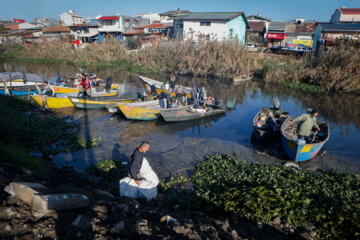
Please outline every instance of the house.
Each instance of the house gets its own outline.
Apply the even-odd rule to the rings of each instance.
[[[42,29],[43,37],[48,38],[60,39],[67,40],[69,36],[70,32],[70,28],[66,26],[54,26],[52,27],[44,28]]]
[[[342,23],[321,23],[319,24],[318,24],[315,30],[313,40],[313,49],[318,50],[320,50],[325,47],[329,46],[335,41],[338,39],[347,39],[360,40],[360,24]]]
[[[19,30],[25,30],[38,29],[40,28],[36,25],[28,23],[16,23],[18,24],[9,25],[5,27],[3,27],[12,31]]]
[[[124,17],[122,16],[104,16],[98,19],[99,23],[99,27],[98,29],[99,35],[99,39],[97,40],[101,43],[104,42],[105,38],[111,36],[116,38],[119,40],[123,40],[124,38],[124,34],[123,36],[124,30]]]
[[[140,17],[124,17],[124,32],[129,32],[133,31],[141,26],[148,24],[150,24],[150,21],[151,20]]]
[[[139,14],[131,16],[134,17],[140,17],[144,19],[148,19],[149,20],[149,24],[157,23],[161,23],[161,17],[159,13],[154,13],[150,12],[145,14]]]
[[[344,7],[336,9],[330,20],[331,23],[360,23],[360,8],[349,8]]]
[[[61,14],[60,15],[60,19],[61,23],[65,26],[75,25],[79,24],[83,24],[83,17],[79,15],[75,14],[76,13],[72,10],[67,11],[69,12],[65,12]]]
[[[264,37],[266,33],[266,27],[265,22],[259,21],[248,21],[249,27],[249,28],[247,31],[247,43],[251,43],[255,45],[258,44],[262,44],[264,41]]]
[[[170,25],[166,25],[159,23],[157,24],[148,24],[138,27],[134,30],[133,31],[124,33],[124,36],[125,34],[127,40],[131,40],[133,41],[137,39],[140,37],[139,41],[143,44],[151,43],[154,47],[156,45],[156,41],[160,39],[164,39],[167,38],[172,31],[172,26]]]
[[[39,26],[43,27],[56,26],[57,24],[57,20],[54,18],[35,18],[35,24],[37,24]]]
[[[203,40],[207,41],[209,40],[226,41],[232,39],[238,39],[238,42],[244,44],[246,39],[246,30],[249,26],[245,14],[242,12],[197,12],[199,13],[179,14],[173,17],[174,33],[176,37],[182,38],[185,40],[193,40],[197,42]]]
[[[275,22],[271,22],[269,26],[268,33],[266,34],[267,42],[267,43],[269,47],[280,46],[285,46],[285,32],[286,22],[277,22],[273,21]]]
[[[313,44],[313,35],[316,28],[317,24],[316,22],[305,22],[305,18],[297,18],[296,20],[291,22],[287,22],[285,26],[285,41],[287,45],[291,45],[293,47],[297,47],[294,45],[303,45],[311,48]]]
[[[160,22],[165,24],[172,25],[173,23],[173,18],[179,15],[184,14],[190,14],[191,12],[187,10],[182,10],[178,9],[176,10],[169,11],[162,13],[160,13]]]
[[[70,34],[74,36],[74,40],[79,40],[79,43],[92,43],[97,41],[98,39],[98,23],[93,21],[85,24],[75,25],[69,26],[70,30]]]

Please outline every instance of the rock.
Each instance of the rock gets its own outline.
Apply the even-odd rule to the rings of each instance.
[[[96,189],[94,191],[94,195],[103,200],[110,200],[114,199],[114,198],[113,194],[110,193],[102,190]]]
[[[82,215],[78,215],[77,218],[74,219],[71,225],[77,227],[81,226],[80,225],[81,219],[82,219]]]
[[[161,223],[162,221],[162,223],[166,221],[166,216],[162,216],[160,220]]]
[[[96,206],[92,209],[96,212],[99,212],[105,214],[108,212],[108,208],[106,206],[102,205],[98,205]]]
[[[125,222],[121,221],[119,222],[115,225],[113,227],[111,230],[111,233],[119,234],[121,231],[125,229]]]
[[[81,230],[80,232],[79,230],[76,235],[76,238],[81,238],[82,234]]]
[[[149,231],[147,224],[147,220],[145,219],[141,220],[138,220],[135,225],[135,228],[138,234],[148,234],[148,229]]]
[[[13,182],[6,186],[4,190],[11,195],[16,197],[30,204],[32,203],[33,197],[36,194],[45,194],[49,192],[49,189],[42,185],[38,183],[18,182]]]
[[[51,210],[44,212],[46,211],[39,211],[33,210],[32,212],[32,216],[37,219],[41,219],[41,218],[55,214],[56,216],[56,212],[54,211],[49,211]]]
[[[12,228],[8,223],[5,227],[6,232],[7,231],[11,231]]]
[[[87,196],[80,194],[51,194],[47,195],[34,195],[32,203],[32,207],[37,210],[40,211],[58,210],[71,209],[77,208],[86,207],[89,205],[89,200]]]
[[[281,224],[281,219],[278,217],[276,217],[273,221],[273,225],[277,225]]]
[[[235,229],[231,231],[231,233],[234,239],[238,239],[239,237],[237,231]]]
[[[168,215],[164,216],[160,219],[160,222],[165,222],[166,221],[167,226],[169,223],[173,223],[177,222],[177,219],[175,219]]]
[[[90,191],[80,188],[68,186],[61,186],[56,189],[58,193],[76,193],[85,195],[89,198],[93,198],[93,194]]]

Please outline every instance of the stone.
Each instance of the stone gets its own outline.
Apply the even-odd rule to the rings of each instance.
[[[76,193],[85,195],[89,198],[93,198],[93,194],[90,191],[80,188],[68,186],[61,186],[56,189],[58,193]]]
[[[115,224],[111,230],[111,233],[119,234],[121,231],[125,229],[125,222],[123,221],[118,222],[116,225]]]
[[[237,231],[235,229],[231,231],[231,233],[233,237],[233,238],[238,239],[239,237]]]
[[[80,226],[81,218],[82,220],[82,215],[78,215],[73,221],[71,225],[75,227],[79,227]]]
[[[108,212],[108,208],[106,206],[102,205],[98,205],[96,206],[92,209],[96,212],[99,212],[105,214]]]
[[[37,210],[40,211],[59,210],[70,209],[86,207],[89,205],[89,199],[87,196],[80,194],[49,194],[47,195],[34,195],[32,203],[32,207]]]
[[[11,195],[20,199],[30,204],[32,203],[33,197],[36,194],[45,194],[49,192],[49,189],[43,185],[38,183],[20,182],[13,182],[6,186],[4,190]]]
[[[138,220],[135,225],[135,228],[139,235],[140,234],[148,234],[148,232],[149,228],[148,230],[147,220],[145,219],[141,220]]]
[[[275,225],[277,225],[281,224],[281,219],[278,217],[276,217],[273,221],[274,226]]]
[[[11,231],[12,228],[8,223],[5,227],[6,232],[7,231]]]
[[[114,199],[114,198],[113,194],[110,193],[99,189],[95,189],[94,191],[94,195],[101,199],[106,200],[110,200]]]

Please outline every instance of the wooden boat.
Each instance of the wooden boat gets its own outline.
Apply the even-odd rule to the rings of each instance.
[[[161,100],[154,100],[152,101],[141,102],[129,103],[117,103],[118,107],[123,114],[124,114],[127,119],[138,120],[153,120],[157,119],[160,115],[160,110],[164,110],[165,111],[170,110],[168,109],[162,108],[162,107],[160,103]],[[172,109],[182,109],[186,107],[180,107],[170,108]]]
[[[277,114],[274,110],[275,109],[266,108],[262,108],[255,116],[253,120],[253,134],[252,136],[256,139],[254,140],[263,141],[273,138],[277,135],[278,136],[280,136],[280,130],[281,126],[287,117],[288,116],[288,112],[282,112]],[[267,115],[269,111],[272,111],[275,119],[276,119],[277,126],[273,129],[268,129],[265,124],[267,119]]]
[[[288,122],[294,118],[289,116],[284,122],[281,128],[281,133],[282,143],[284,150],[288,157],[297,162],[304,161],[311,159],[317,155],[318,153],[328,140],[330,136],[330,129],[327,122],[318,122],[318,124],[321,129],[321,133],[315,133],[313,139],[312,143],[303,143],[297,139],[298,137],[296,130],[298,125],[294,123],[290,125]]]
[[[211,116],[221,114],[223,114],[227,111],[224,109],[211,109],[208,111],[204,111],[192,110],[191,106],[186,108],[178,109],[176,109],[160,110],[160,113],[163,118],[166,122],[174,122],[189,121],[197,119],[199,119]],[[204,109],[200,109],[198,110],[202,110]]]
[[[73,88],[62,86],[53,86],[53,87],[55,91],[55,93],[77,93],[79,90],[79,88]],[[111,87],[112,90],[115,90],[118,86],[118,84],[113,84]]]
[[[27,90],[23,91],[17,90],[11,90],[13,96],[25,96],[29,94],[29,91]],[[0,95],[6,95],[5,93],[5,89],[0,89]],[[34,94],[38,92],[35,90],[30,90],[30,94]]]
[[[74,104],[70,101],[69,97],[76,97],[78,93],[73,93],[71,94],[62,94],[56,97],[39,95],[33,95],[32,97],[40,106],[45,107],[50,109],[54,109],[65,108],[74,107]],[[113,90],[108,93],[104,91],[105,92],[93,92],[92,94],[92,98],[90,99],[96,99],[96,97],[113,96],[117,95],[115,94],[118,92]]]
[[[163,92],[167,93],[167,90],[166,90],[162,88],[163,82],[162,82],[148,78],[143,76],[139,76],[140,80],[144,83],[146,83],[150,85],[150,86],[153,85],[155,86],[157,94],[159,94],[160,95],[162,91]],[[192,97],[192,93],[194,92],[193,88],[183,86],[183,90],[185,91],[187,97],[190,98]],[[174,97],[176,97],[176,95],[174,91],[172,95]]]
[[[130,99],[122,97],[116,96],[104,96],[106,97],[86,98],[69,97],[69,99],[76,108],[87,109],[105,109],[106,105],[115,104],[119,102],[129,103],[132,102],[136,101],[138,99]]]

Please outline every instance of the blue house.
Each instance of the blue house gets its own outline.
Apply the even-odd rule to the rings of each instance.
[[[174,16],[173,24],[174,28],[174,36],[185,40],[204,41],[214,40],[218,41],[222,41],[237,40],[240,44],[245,44],[246,36],[246,30],[250,28],[245,15],[243,12],[196,12],[198,13],[178,14]]]

